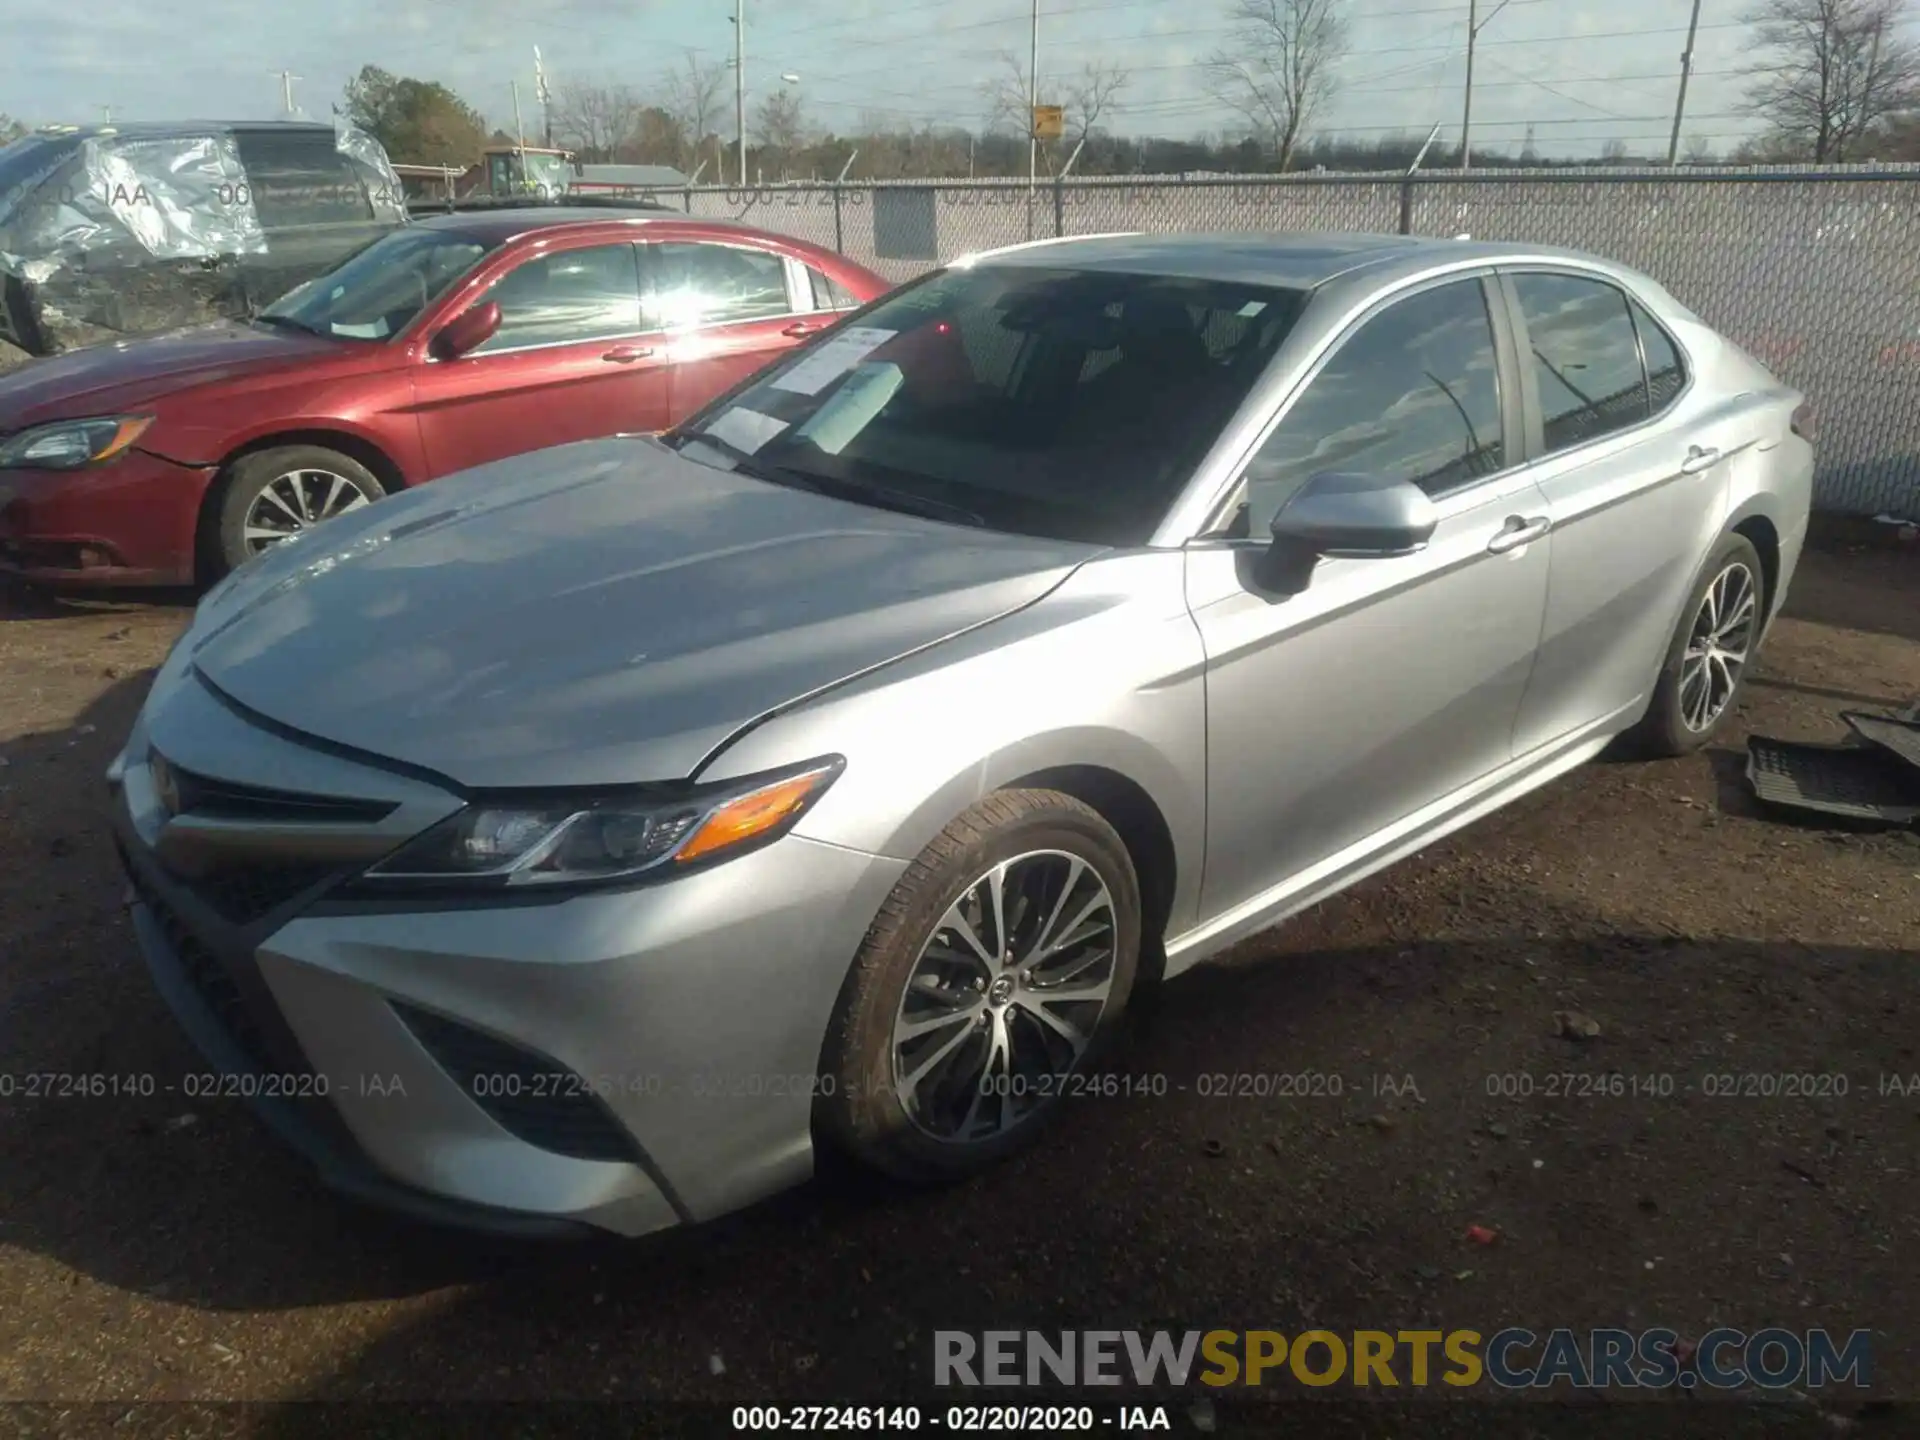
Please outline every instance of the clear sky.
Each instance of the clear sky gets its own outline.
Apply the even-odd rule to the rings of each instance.
[[[511,82],[519,79],[528,131],[536,130],[532,46],[540,45],[551,81],[647,83],[689,49],[716,61],[732,57],[731,0],[206,0],[7,0],[9,42],[0,52],[0,109],[32,123],[97,121],[107,105],[116,119],[263,118],[282,114],[280,69],[293,71],[296,104],[319,119],[364,63],[450,84],[494,124],[512,128]],[[1691,0],[1512,0],[1482,28],[1475,76],[1475,151],[1519,151],[1530,123],[1540,153],[1594,153],[1611,136],[1640,153],[1664,152]],[[976,128],[983,122],[979,85],[1003,49],[1026,53],[1030,11],[1028,0],[747,0],[748,97],[796,72],[812,123],[847,130],[863,113]],[[1196,63],[1225,40],[1226,0],[1040,0],[1041,77],[1071,72],[1095,56],[1131,71],[1110,128],[1120,134],[1190,135],[1231,125],[1233,118],[1206,95]],[[1337,99],[1317,118],[1316,131],[1366,137],[1444,124],[1443,137],[1458,137],[1468,0],[1351,0],[1352,46]],[[1724,150],[1755,126],[1738,113],[1738,68],[1753,37],[1740,18],[1750,0],[1704,0],[1685,132]],[[1500,0],[1477,0],[1483,20]],[[721,132],[732,132],[731,94]]]

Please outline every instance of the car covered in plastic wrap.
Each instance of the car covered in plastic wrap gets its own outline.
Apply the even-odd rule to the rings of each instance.
[[[332,124],[293,122],[194,122],[48,127],[0,148],[0,339],[34,356],[224,318],[244,318],[408,219],[401,184],[379,142],[343,121]]]

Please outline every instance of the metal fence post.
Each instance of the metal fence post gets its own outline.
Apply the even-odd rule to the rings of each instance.
[[[1410,174],[1402,178],[1399,188],[1399,233],[1404,236],[1412,233],[1414,177]]]
[[[842,183],[836,179],[832,190],[834,219],[834,245],[836,253],[845,254],[843,231],[842,204]]]
[[[1054,238],[1061,238],[1064,234],[1064,196],[1065,174],[1055,177],[1053,202],[1054,220]]]

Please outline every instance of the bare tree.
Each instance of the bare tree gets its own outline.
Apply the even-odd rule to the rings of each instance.
[[[1780,145],[1816,162],[1842,162],[1881,122],[1920,105],[1920,50],[1896,33],[1906,11],[1906,0],[1764,0],[1745,17],[1756,29],[1766,58],[1749,69],[1748,108],[1769,122]]]
[[[1066,111],[1067,132],[1065,138],[1071,148],[1093,134],[1101,119],[1111,115],[1118,107],[1118,97],[1130,81],[1130,72],[1117,64],[1089,61],[1075,78],[1065,82],[1062,93]]]
[[[1711,165],[1715,159],[1712,143],[1708,137],[1701,135],[1693,135],[1687,139],[1684,147],[1687,163],[1695,165]]]
[[[1059,103],[1065,112],[1063,136],[1057,144],[1070,151],[1093,133],[1100,120],[1116,111],[1118,96],[1130,81],[1130,72],[1117,64],[1090,61],[1071,79],[1042,83],[1039,104]],[[1031,133],[1030,94],[1027,69],[1015,52],[1002,50],[996,58],[996,68],[980,88],[988,133],[1012,134],[1024,139]],[[1055,142],[1042,142],[1041,152],[1050,170],[1055,168]]]
[[[750,135],[764,153],[764,158],[772,162],[778,179],[785,179],[787,160],[807,143],[807,128],[802,101],[797,92],[783,86],[766,94],[757,104],[750,119]]]
[[[996,55],[994,71],[979,86],[986,129],[990,132],[1016,135],[1024,139],[1031,131],[1030,104],[1031,100],[1027,69],[1019,57],[1009,50],[1002,50]]]
[[[582,162],[604,162],[614,160],[616,152],[634,136],[647,105],[629,86],[575,82],[562,86],[553,98],[552,117],[555,140],[559,145],[575,151]]]
[[[1235,34],[1231,45],[1208,58],[1203,67],[1207,87],[1215,98],[1244,117],[1258,136],[1278,152],[1280,170],[1287,169],[1313,114],[1335,91],[1334,67],[1346,52],[1349,30],[1345,0],[1234,0],[1229,15]]]
[[[713,135],[723,110],[727,77],[724,67],[718,63],[706,63],[690,50],[684,58],[684,64],[669,71],[662,81],[664,108],[678,122],[688,149],[686,164],[689,174],[697,163],[701,146]]]

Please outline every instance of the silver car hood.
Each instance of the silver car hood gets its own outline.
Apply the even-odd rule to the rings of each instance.
[[[246,566],[206,600],[187,641],[196,671],[221,695],[285,727],[359,751],[423,768],[471,788],[621,784],[687,776],[743,725],[823,688],[1035,602],[1096,549],[975,530],[826,498],[685,461],[654,440],[626,437],[575,444],[477,468],[334,520]]]

